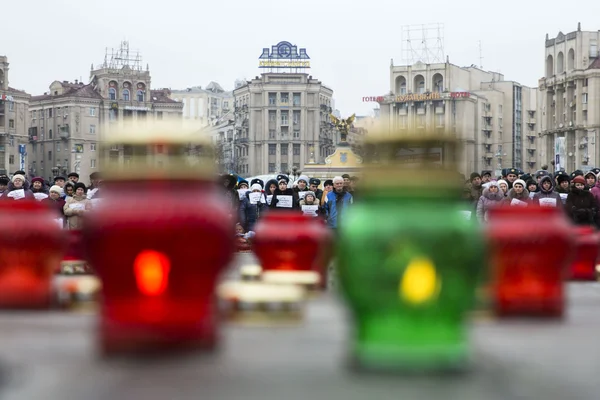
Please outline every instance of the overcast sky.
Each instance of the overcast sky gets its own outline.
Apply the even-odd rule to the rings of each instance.
[[[535,87],[544,70],[544,40],[547,32],[551,37],[576,30],[578,21],[582,23],[582,30],[599,30],[600,3],[593,0],[577,0],[577,8],[564,1],[460,1],[438,0],[419,1],[373,0],[366,1],[318,0],[287,1],[261,0],[196,1],[186,0],[52,0],[4,0],[2,6],[2,24],[3,37],[0,41],[0,54],[10,57],[10,86],[34,94],[42,94],[53,80],[89,79],[90,65],[102,63],[106,47],[118,47],[121,40],[129,40],[132,49],[141,51],[144,65],[150,64],[153,88],[168,87],[176,89],[217,82],[230,91],[236,78],[249,79],[259,74],[258,61],[262,49],[286,40],[306,50],[311,59],[311,74],[333,89],[336,106],[344,117],[354,112],[360,115],[371,114],[374,103],[362,103],[362,97],[384,94],[389,91],[389,67],[391,58],[399,65],[402,57],[401,27],[408,25],[444,23],[444,50],[451,62],[462,66],[479,65],[479,41],[481,41],[484,69],[498,71],[504,74],[506,79]]]

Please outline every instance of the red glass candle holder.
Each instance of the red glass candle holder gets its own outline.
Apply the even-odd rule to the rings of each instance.
[[[326,269],[333,252],[333,235],[322,221],[293,211],[272,211],[263,216],[256,225],[253,243],[253,249],[261,264],[262,270],[295,271],[310,271],[318,273],[320,277],[320,287],[324,288],[327,282],[326,277]]]
[[[93,272],[85,259],[85,250],[82,241],[82,234],[80,230],[66,230],[67,242],[67,246],[61,263],[57,270],[57,273],[78,274],[88,274]]]
[[[526,208],[516,207],[502,207],[490,211],[488,223],[486,227],[490,245],[491,268],[492,278],[491,291],[497,316],[536,316],[559,317],[563,315],[565,299],[564,292],[564,282],[574,244],[571,238],[572,228],[563,211],[557,208],[531,206]]]
[[[591,227],[580,227],[574,227],[575,245],[574,257],[570,264],[570,279],[581,281],[595,281],[597,278],[596,266],[600,251],[600,240],[598,233]]]
[[[53,210],[36,201],[24,200],[17,201],[0,201],[0,218],[2,222],[0,226],[0,308],[29,309],[40,309],[49,308],[52,304],[52,278],[55,270],[60,264],[65,246],[64,232],[57,227]]]
[[[235,247],[234,225],[226,223],[228,212],[211,182],[196,180],[139,180],[105,181],[103,189],[105,196],[102,205],[87,216],[82,233],[88,260],[101,280],[103,292],[100,303],[100,347],[105,355],[123,352],[152,352],[158,350],[196,347],[213,348],[217,342],[216,302],[214,296],[217,278],[232,257]]]

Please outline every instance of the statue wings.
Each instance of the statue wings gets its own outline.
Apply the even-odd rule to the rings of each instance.
[[[330,116],[332,123],[336,126],[338,126],[340,122],[340,120],[332,114],[330,114]]]
[[[345,121],[348,126],[351,126],[355,119],[356,114],[354,114],[351,116]]]

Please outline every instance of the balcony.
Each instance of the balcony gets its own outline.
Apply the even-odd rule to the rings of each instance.
[[[246,137],[241,137],[243,138],[238,138],[236,141],[237,144],[247,144],[249,143],[249,139]]]
[[[59,132],[61,140],[62,139],[68,139],[70,136],[70,130],[68,125],[66,126],[61,126]]]
[[[495,155],[491,152],[486,152],[484,156],[486,160],[487,159],[492,159],[494,156]]]

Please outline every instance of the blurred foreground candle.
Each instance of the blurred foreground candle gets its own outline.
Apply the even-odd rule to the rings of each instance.
[[[550,207],[530,207],[525,208],[519,207],[496,208],[490,212],[487,227],[487,235],[490,241],[490,251],[492,275],[492,295],[495,306],[495,313],[499,316],[538,316],[559,317],[563,315],[565,302],[564,291],[564,281],[567,275],[567,268],[574,249],[572,238],[572,228],[562,209]]]
[[[188,130],[160,124],[140,132],[127,130],[118,139],[133,157],[130,163],[113,165],[108,162],[104,173],[103,202],[90,213],[84,225],[83,236],[89,262],[102,280],[99,336],[102,350],[105,354],[134,351],[149,351],[196,347],[215,347],[217,340],[217,328],[215,292],[216,280],[233,255],[235,234],[233,224],[228,221],[228,212],[213,180],[209,165],[215,165],[204,142],[194,147],[187,145],[193,137]],[[114,146],[115,142],[109,142],[107,146]]]
[[[319,286],[326,287],[326,268],[332,254],[333,239],[332,234],[320,220],[306,216],[298,212],[274,210],[264,214],[255,227],[254,252],[259,260],[263,271],[288,271],[292,272],[305,271],[312,271],[319,275]]]
[[[337,251],[340,286],[355,319],[352,357],[359,367],[368,369],[415,370],[461,369],[467,365],[468,355],[466,315],[475,301],[475,293],[480,273],[485,266],[484,254],[485,244],[477,226],[461,214],[462,179],[453,169],[454,143],[424,136],[416,139],[388,137],[365,143],[366,157],[361,202],[353,205],[343,217]],[[444,160],[444,166],[434,160]]]
[[[60,264],[65,248],[65,238],[64,231],[55,224],[55,212],[39,202],[32,200],[1,200],[0,205],[0,218],[2,222],[0,226],[0,308],[35,309],[48,308],[52,303],[52,278],[55,271]]]
[[[574,257],[570,264],[570,279],[580,281],[593,281],[597,280],[597,274],[596,267],[599,256],[600,248],[600,235],[591,227],[574,226],[575,244]]]

